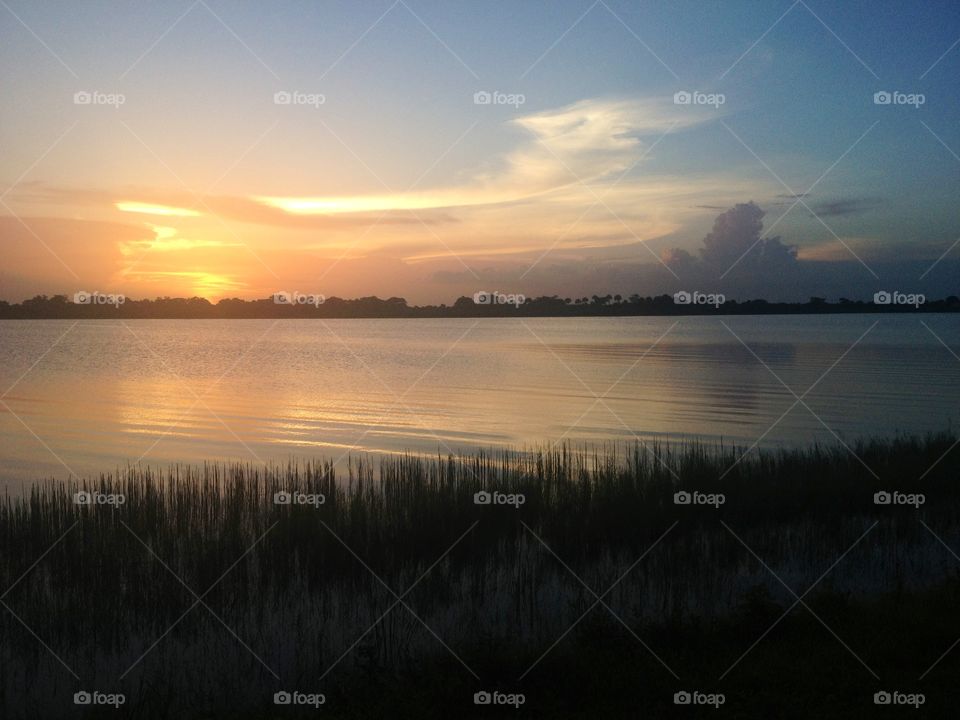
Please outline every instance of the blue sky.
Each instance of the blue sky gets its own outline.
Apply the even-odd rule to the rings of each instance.
[[[718,213],[737,202],[755,201],[802,262],[848,263],[851,287],[864,291],[910,263],[934,262],[960,237],[959,8],[955,3],[848,2],[490,3],[431,2],[257,3],[202,2],[45,4],[7,1],[0,9],[0,77],[6,101],[1,108],[0,235],[13,261],[0,280],[0,296],[17,300],[25,293],[65,291],[85,281],[148,296],[161,292],[262,296],[280,284],[322,286],[328,295],[399,294],[415,300],[447,300],[484,282],[512,283],[525,292],[660,291],[682,281],[660,261],[674,247],[696,252]],[[187,208],[202,199],[199,216],[123,212],[117,203]],[[721,95],[721,106],[682,106],[672,102],[678,90]],[[77,91],[123,96],[121,106],[77,106]],[[322,106],[276,104],[277,91],[323,96]],[[478,90],[523,96],[523,104],[476,105]],[[922,104],[875,104],[880,90],[922,97]],[[957,248],[928,279],[948,288]],[[781,219],[794,200],[828,171],[812,192]],[[632,279],[623,267],[642,264]],[[763,282],[744,282],[760,293]]]

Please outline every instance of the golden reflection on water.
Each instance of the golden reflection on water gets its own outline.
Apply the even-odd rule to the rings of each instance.
[[[445,453],[492,446],[620,440],[702,438],[749,445],[761,437],[764,445],[834,440],[818,419],[801,407],[783,415],[796,400],[773,373],[800,395],[825,372],[874,319],[850,315],[843,318],[729,318],[769,370],[712,318],[688,318],[652,348],[674,319],[661,318],[483,321],[465,335],[473,320],[285,322],[278,324],[258,343],[272,321],[156,321],[79,325],[17,384],[0,408],[6,483],[66,473],[64,464],[82,475],[109,470],[142,459],[156,463],[216,460],[285,460],[293,456],[337,456],[346,451]],[[943,430],[960,405],[960,369],[933,339],[904,324],[912,319],[892,316],[822,379],[806,401],[833,430],[847,437],[891,430],[890,419],[905,431]],[[34,323],[0,323],[0,371],[8,387],[65,331],[56,322]],[[929,316],[948,343],[960,340],[960,324],[955,316]]]

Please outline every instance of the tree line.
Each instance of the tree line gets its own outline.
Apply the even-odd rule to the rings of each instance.
[[[202,297],[180,298],[163,297],[137,300],[108,295],[106,300],[78,303],[63,295],[39,295],[19,303],[0,302],[0,319],[222,319],[293,318],[386,318],[574,316],[812,314],[841,313],[960,312],[960,299],[955,295],[919,304],[886,304],[841,298],[835,303],[821,297],[812,297],[806,302],[772,302],[762,299],[739,301],[718,296],[711,302],[679,302],[675,296],[666,294],[651,296],[609,294],[582,298],[502,296],[512,298],[509,302],[499,299],[478,302],[475,297],[462,296],[452,304],[412,306],[400,297],[381,298],[373,296],[350,299],[335,297],[303,302],[277,302],[275,297],[253,300],[226,298],[214,303]]]

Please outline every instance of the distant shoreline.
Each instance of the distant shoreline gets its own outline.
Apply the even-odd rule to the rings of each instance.
[[[556,297],[524,298],[516,304],[476,303],[473,298],[461,297],[452,305],[409,306],[404,298],[383,299],[372,297],[347,300],[335,297],[307,296],[312,302],[283,303],[271,298],[251,301],[225,299],[214,304],[203,298],[159,298],[155,300],[133,300],[118,296],[100,296],[102,301],[77,303],[60,294],[52,297],[39,296],[15,305],[0,300],[0,319],[48,319],[71,320],[94,319],[348,319],[563,317],[601,317],[785,315],[960,313],[960,299],[955,294],[943,299],[928,301],[923,298],[911,304],[883,303],[847,300],[830,302],[820,297],[801,303],[776,303],[758,299],[744,301],[728,300],[713,304],[677,302],[672,295],[624,298],[609,296],[570,301]]]
[[[314,315],[310,316],[288,315],[264,316],[187,316],[165,315],[138,316],[108,315],[39,317],[35,316],[0,316],[0,321],[35,321],[39,320],[62,321],[67,320],[86,321],[109,320],[182,320],[186,321],[209,320],[227,321],[240,320],[426,320],[455,319],[546,319],[664,317],[754,317],[769,316],[774,317],[844,315],[950,315],[960,312],[956,310],[923,310],[917,311],[891,310],[861,311],[842,312],[793,311],[741,312],[720,311],[714,312],[642,313],[550,314],[494,314],[484,315],[442,314],[395,315]]]

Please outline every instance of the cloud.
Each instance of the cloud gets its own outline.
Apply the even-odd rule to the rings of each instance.
[[[387,226],[454,223],[457,219],[445,213],[429,212],[415,217],[409,213],[385,212],[382,217],[365,213],[356,213],[337,215],[301,215],[288,213],[279,208],[267,206],[248,197],[223,195],[196,196],[186,191],[171,191],[153,188],[127,188],[117,191],[98,189],[82,189],[33,183],[26,191],[17,193],[17,199],[24,202],[65,206],[105,208],[160,217],[176,217],[182,221],[214,214],[221,219],[293,230],[333,230],[369,227],[374,224]]]
[[[240,292],[247,297],[269,295],[279,278],[298,278],[305,288],[322,278],[322,294],[396,294],[418,301],[445,301],[456,283],[445,272],[468,272],[470,286],[476,281],[464,267],[494,269],[504,280],[531,281],[545,292],[558,285],[577,284],[581,292],[602,291],[612,282],[622,291],[633,281],[661,283],[675,278],[651,256],[667,245],[705,233],[708,218],[742,198],[769,193],[769,185],[728,169],[697,173],[652,172],[643,161],[665,133],[698,126],[716,118],[716,111],[673,105],[672,98],[590,100],[516,117],[505,126],[512,144],[486,162],[460,173],[455,184],[411,193],[376,193],[325,198],[295,197],[297,212],[258,200],[261,195],[216,195],[200,198],[187,191],[128,186],[117,189],[82,189],[31,183],[17,192],[19,202],[53,205],[62,213],[96,212],[106,218],[143,219],[136,233],[110,243],[114,276],[128,295]],[[705,255],[732,255],[744,239],[731,230],[718,244],[726,251],[667,252],[668,263],[718,275],[719,260]],[[776,239],[762,241],[760,255],[768,266],[775,258],[794,259]],[[132,203],[137,215],[119,212],[116,203]],[[232,227],[219,219],[269,228]],[[744,273],[755,267],[751,253],[743,264]]]
[[[632,167],[655,140],[668,131],[696,126],[715,116],[676,106],[663,98],[639,100],[584,100],[565,107],[526,115],[510,121],[510,126],[524,131],[525,137],[519,145],[492,162],[490,167],[476,169],[471,179],[459,186],[404,192],[355,196],[299,197],[258,196],[254,199],[266,206],[297,215],[334,215],[342,213],[458,208],[509,203],[544,195],[569,186],[594,182],[620,174]]]
[[[845,198],[829,201],[822,201],[814,205],[812,209],[813,213],[817,216],[824,217],[839,217],[860,214],[878,206],[880,201],[876,199],[866,198]]]
[[[64,292],[68,289],[75,291],[84,287],[114,287],[110,284],[122,268],[123,261],[116,249],[120,246],[149,240],[153,234],[151,230],[137,224],[83,220],[79,219],[42,217],[25,215],[18,218],[0,215],[0,250],[7,268],[16,268],[20,286],[28,293],[53,291]]]
[[[797,264],[797,248],[782,244],[780,237],[766,238],[762,237],[764,211],[752,201],[747,203],[740,203],[720,214],[715,220],[711,231],[705,236],[697,258],[683,249],[669,249],[662,258],[678,275],[682,272],[689,273],[700,271],[719,278],[733,272],[736,276],[745,276],[774,271],[782,273],[788,271]]]
[[[947,239],[941,242],[897,241],[893,242],[876,236],[844,236],[814,245],[801,245],[798,249],[798,260],[814,262],[834,262],[855,261],[859,258],[868,263],[888,263],[905,262],[908,257],[910,261],[925,261],[929,264],[947,252],[953,243]]]
[[[125,212],[164,216],[189,217],[199,217],[201,213],[193,209],[150,204],[133,201],[122,201],[115,203],[115,207],[120,211]]]
[[[798,259],[802,261],[819,262],[838,262],[855,260],[854,252],[858,257],[870,257],[874,254],[879,245],[876,238],[864,237],[846,237],[812,245],[806,245],[798,248]]]
[[[249,273],[248,262],[240,242],[178,237],[176,228],[69,218],[0,216],[0,250],[8,266],[17,268],[16,288],[17,298],[39,293],[71,293],[81,289],[119,292],[132,296],[156,294],[214,295],[243,288],[246,284],[241,278]]]
[[[169,252],[207,248],[238,248],[243,247],[243,243],[204,239],[194,239],[178,236],[178,229],[170,226],[150,226],[155,236],[153,239],[141,239],[124,242],[120,246],[120,252],[124,255],[142,254],[148,251],[161,252]]]
[[[203,271],[160,271],[156,270],[146,271],[135,270],[123,273],[126,279],[136,282],[141,291],[149,294],[164,295],[168,294],[171,285],[178,289],[181,296],[197,295],[203,297],[211,297],[224,296],[246,288],[247,284],[230,274],[214,273]]]

